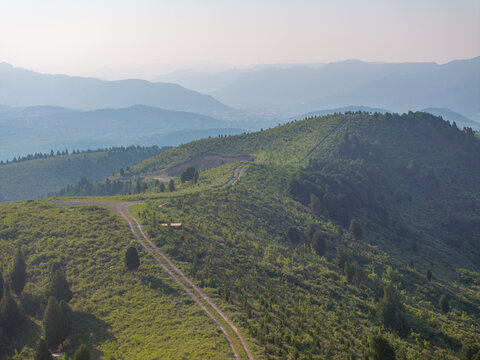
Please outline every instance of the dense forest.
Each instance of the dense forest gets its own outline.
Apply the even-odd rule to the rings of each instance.
[[[116,180],[94,183],[84,180],[56,195],[117,195],[101,201],[137,200],[130,208],[152,240],[226,312],[246,339],[255,359],[474,359],[480,355],[480,246],[480,140],[471,132],[426,113],[390,114],[349,113],[302,120],[250,134],[201,140],[170,149],[131,168]],[[138,247],[139,263],[125,258],[134,240],[124,220],[105,209],[94,206],[63,207],[47,199],[0,205],[0,261],[6,274],[16,261],[15,253],[20,253],[26,264],[26,285],[21,293],[8,292],[9,304],[17,304],[19,318],[4,344],[5,354],[30,356],[45,330],[46,289],[51,281],[53,264],[58,261],[72,297],[59,313],[71,314],[68,351],[70,356],[84,343],[96,358],[226,358],[231,356],[226,342],[219,331],[174,282]],[[204,154],[249,155],[255,159],[199,170],[191,161]],[[163,182],[150,175],[186,162],[191,164],[178,178]],[[178,229],[163,225],[182,223]]]

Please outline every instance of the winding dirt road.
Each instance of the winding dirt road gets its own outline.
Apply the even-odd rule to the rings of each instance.
[[[225,336],[235,359],[243,359],[254,360],[253,356],[249,350],[242,336],[234,324],[212,300],[197,286],[157,247],[152,242],[145,233],[139,221],[133,216],[129,210],[129,206],[141,202],[115,202],[85,199],[72,199],[70,200],[59,200],[54,202],[60,205],[76,206],[85,205],[91,205],[105,207],[121,215],[128,224],[131,231],[136,239],[140,244],[154,259],[159,266],[171,276],[173,280],[179,284],[182,288],[205,312],[217,325]],[[238,180],[241,175],[243,167],[236,168],[230,184]]]
[[[228,180],[224,185],[225,187],[231,185],[235,185],[241,177],[245,168],[243,165],[241,165],[235,168],[231,179]]]

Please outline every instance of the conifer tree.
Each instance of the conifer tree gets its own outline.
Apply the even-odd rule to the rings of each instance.
[[[173,192],[175,189],[175,185],[173,179],[171,179],[168,184],[168,188],[169,192]]]
[[[134,270],[138,269],[139,265],[140,265],[139,258],[137,250],[134,246],[130,246],[127,250],[125,254],[125,263],[129,271],[130,270]]]
[[[26,273],[26,264],[24,260],[23,256],[20,250],[18,250],[15,257],[14,263],[12,269],[10,273],[10,280],[13,292],[20,295],[23,290],[25,285]]]
[[[406,336],[409,331],[409,327],[406,316],[404,310],[404,306],[401,302],[398,295],[395,290],[392,286],[387,286],[384,290],[384,294],[382,302],[379,305],[377,314],[381,323],[388,329],[396,332],[401,336]]]
[[[371,351],[371,355],[373,360],[395,360],[395,352],[394,348],[390,345],[388,341],[382,337],[377,335],[370,338],[370,342],[369,340]]]
[[[362,230],[360,225],[359,222],[353,219],[354,220],[351,220],[349,228],[350,233],[355,240],[357,240],[361,239],[362,235]]]
[[[427,270],[427,272],[426,276],[428,281],[431,281],[432,277],[432,274],[430,270]]]
[[[35,348],[34,359],[35,360],[52,360],[52,355],[48,348],[48,346],[45,340],[44,339],[40,339],[37,343]]]
[[[74,360],[89,360],[91,359],[90,354],[88,347],[84,344],[82,344],[77,350],[74,355]]]
[[[59,304],[60,308],[62,312],[65,317],[66,323],[65,321],[66,327],[66,332],[67,334],[70,333],[71,326],[71,322],[72,314],[71,310],[68,304],[65,300],[61,300]]]
[[[63,342],[66,337],[68,333],[68,324],[67,320],[60,307],[56,299],[52,295],[48,301],[47,306],[45,310],[43,321],[43,327],[44,331],[45,339],[49,348],[53,349]]]
[[[296,244],[300,242],[301,238],[301,234],[297,227],[292,226],[290,227],[289,227],[286,234],[288,238],[292,244]]]
[[[312,245],[317,255],[322,256],[326,252],[327,248],[326,242],[320,231],[316,231],[313,236],[312,241]]]
[[[450,309],[450,306],[447,297],[444,295],[443,295],[440,297],[439,304],[440,307],[444,313],[448,313]]]
[[[13,298],[10,292],[9,286],[7,282],[5,282],[4,285],[3,295],[2,299],[0,303],[0,315],[1,325],[5,334],[11,333],[14,329],[19,319],[19,313],[17,304]]]
[[[47,299],[51,296],[55,297],[59,301],[63,300],[67,301],[67,302],[71,300],[73,295],[70,289],[67,281],[64,276],[63,271],[59,269],[56,269],[53,274],[50,278],[46,288],[45,295]]]

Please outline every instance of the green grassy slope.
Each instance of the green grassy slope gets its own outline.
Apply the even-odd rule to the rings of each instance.
[[[245,145],[237,138],[205,140],[201,148],[211,152],[233,155],[251,149],[250,154],[263,154],[258,164],[251,164],[236,187],[168,198],[173,210],[159,210],[155,203],[138,212],[155,240],[203,285],[243,312],[236,318],[264,346],[266,358],[336,358],[361,357],[368,352],[368,335],[380,332],[394,345],[400,358],[417,359],[456,358],[457,351],[466,339],[479,338],[477,324],[480,319],[479,284],[473,280],[479,269],[480,215],[478,205],[480,193],[479,141],[471,134],[465,133],[430,115],[419,113],[400,116],[348,115],[345,125],[333,134],[311,155],[313,162],[299,162],[315,144],[307,139],[322,139],[327,130],[305,134],[296,128],[321,126],[323,118],[296,123],[244,137],[249,145]],[[410,331],[403,337],[383,330],[377,316],[377,303],[374,295],[377,285],[394,287],[405,305]],[[329,249],[323,258],[312,252],[312,243],[306,235],[296,246],[288,242],[284,233],[290,225],[305,231],[310,223],[315,223],[322,232]],[[357,287],[346,282],[342,267],[337,267],[335,259],[343,251],[349,252],[363,270],[366,279]],[[361,241],[354,241],[348,233],[348,223],[342,224],[345,217],[359,220],[365,233]],[[166,221],[182,221],[185,225],[181,232],[166,233],[157,223]],[[453,310],[443,315],[438,305],[442,293],[449,298]],[[187,157],[198,142],[173,150],[170,155]],[[312,192],[320,197],[321,210],[312,212],[309,201]],[[292,191],[292,182],[295,178],[307,192],[306,199]],[[146,162],[141,166],[160,165],[166,153]],[[427,269],[435,274],[431,283],[426,278]],[[344,116],[328,117],[337,124]],[[277,136],[270,142],[266,141],[274,132]],[[290,162],[287,153],[296,153]]]
[[[154,262],[150,257],[140,251],[141,267],[134,273],[127,272],[124,263],[125,248],[134,240],[125,222],[105,209],[93,208],[62,208],[43,200],[20,202],[0,205],[0,262],[5,273],[15,251],[20,248],[25,254],[27,265],[27,284],[22,296],[16,300],[23,305],[25,320],[18,325],[15,338],[21,359],[32,359],[32,348],[41,333],[41,323],[43,311],[42,298],[48,275],[48,264],[58,259],[66,264],[67,277],[74,295],[70,303],[73,311],[72,328],[70,338],[73,345],[66,350],[70,356],[81,343],[86,343],[93,352],[93,359],[177,359],[181,358],[196,359],[214,358],[221,359],[230,357],[230,350],[225,339],[214,323],[207,318],[202,311]]]
[[[321,139],[333,129],[346,117],[351,115],[343,115],[341,116],[329,116],[298,122],[294,122],[278,127],[259,132],[226,137],[198,140],[169,150],[164,153],[147,160],[132,168],[132,173],[138,174],[165,169],[202,155],[213,154],[218,154],[230,156],[235,155],[254,155],[258,161],[279,164],[297,162]]]
[[[66,155],[61,155],[40,159],[0,165],[0,201],[13,201],[38,197],[59,190],[67,185],[76,183],[83,177],[93,180],[100,180],[123,168],[131,166],[164,150],[157,147],[144,148],[134,147],[114,148],[108,151],[97,151]]]
[[[223,186],[238,163],[227,164],[201,172],[198,184],[176,182],[178,190],[162,194],[153,183],[143,193],[114,198],[146,201],[131,208],[152,240],[207,292],[249,338],[258,359],[362,359],[369,354],[369,337],[379,333],[393,345],[399,359],[456,359],[462,343],[472,339],[480,342],[478,327],[480,320],[480,192],[479,139],[432,116],[420,113],[401,115],[337,115],[295,122],[253,134],[197,141],[165,152],[136,166],[132,171],[140,176],[178,164],[202,154],[254,155],[257,161],[241,163],[245,172],[234,186]],[[0,244],[23,246],[27,251],[27,261],[32,269],[46,268],[46,261],[37,260],[36,252],[57,251],[56,234],[48,232],[59,227],[58,222],[68,224],[68,244],[115,247],[110,241],[126,231],[124,224],[110,229],[117,222],[103,210],[57,209],[40,201],[0,205],[5,229],[0,235]],[[133,335],[122,332],[122,320],[111,316],[114,302],[91,303],[90,294],[82,284],[85,277],[94,294],[105,300],[115,293],[115,310],[125,315],[138,300],[140,311],[151,302],[137,299],[130,304],[116,288],[117,284],[102,291],[93,272],[82,272],[79,262],[83,254],[59,247],[58,252],[66,260],[69,278],[73,279],[73,307],[107,321],[118,342],[129,344],[129,350],[143,351],[143,338],[131,340]],[[377,312],[381,299],[378,291],[393,288],[404,308],[409,329],[403,334],[383,327]],[[228,349],[219,337],[207,342],[201,352],[208,358],[222,358]],[[313,225],[326,242],[327,252],[318,255],[307,232]],[[6,236],[13,221],[21,227],[36,223],[25,241],[17,234]],[[136,329],[149,326],[168,332],[177,329],[167,321],[163,327],[142,316],[143,322],[133,324]],[[357,219],[363,230],[363,236],[356,241],[348,231],[349,219]],[[348,281],[344,262],[358,262],[358,281]],[[102,339],[97,343],[89,342],[101,353],[113,347],[111,339]],[[300,238],[294,243],[284,234],[292,225],[301,231]],[[440,311],[439,300],[443,294],[447,296],[451,309],[447,314]],[[178,324],[182,327],[201,320],[189,312]],[[124,276],[124,291],[133,291],[119,260],[117,276]],[[159,225],[165,222],[183,222],[182,230],[173,230]],[[27,287],[27,293],[39,293],[42,282],[37,280]],[[152,296],[179,296],[161,286]],[[38,248],[43,237],[51,238],[53,248]],[[49,209],[42,224],[33,217],[42,216],[43,208]],[[14,252],[4,246],[0,253],[6,258]],[[88,330],[80,329],[75,340],[87,336]],[[204,327],[205,334],[217,334],[216,329]],[[158,270],[141,268],[145,276]],[[434,273],[431,282],[426,279],[427,269]],[[31,213],[16,220],[14,213]],[[156,339],[159,349],[168,340]],[[172,353],[165,353],[163,358],[179,358]],[[88,235],[104,228],[96,237]],[[38,244],[29,251],[28,242]],[[312,206],[312,194],[319,200]]]

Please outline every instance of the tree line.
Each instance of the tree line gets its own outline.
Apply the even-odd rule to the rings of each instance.
[[[51,158],[59,156],[71,155],[88,154],[102,152],[112,153],[135,152],[148,152],[158,150],[160,148],[156,145],[148,147],[142,146],[132,146],[134,145],[127,147],[120,146],[120,147],[99,148],[95,150],[88,149],[86,150],[72,150],[71,152],[67,149],[61,151],[57,149],[56,153],[53,149],[48,153],[40,153],[42,152],[15,157],[14,156],[12,160],[0,161],[0,165],[4,165],[21,162],[39,159]]]

